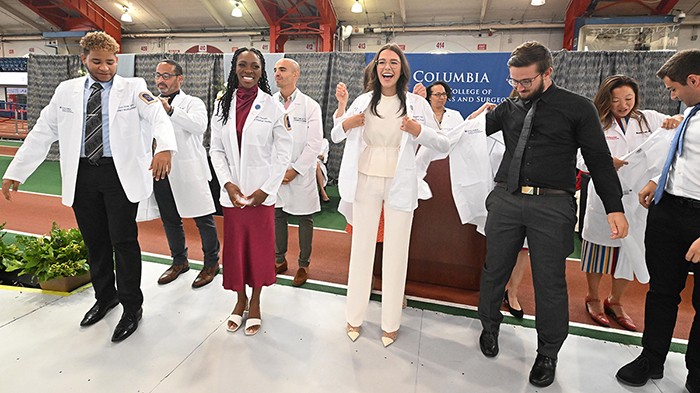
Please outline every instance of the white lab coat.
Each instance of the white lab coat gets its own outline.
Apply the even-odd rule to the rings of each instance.
[[[154,137],[158,143],[155,153],[164,151],[178,152],[172,124],[158,99],[149,100],[140,97],[141,93],[148,93],[146,82],[141,78],[125,78],[115,75],[109,98],[109,116],[110,144],[115,167],[122,186],[128,199],[135,203],[145,199],[152,193],[152,173],[149,169],[152,159],[152,154],[150,142]],[[56,89],[51,101],[41,112],[39,119],[18,151],[3,177],[24,183],[29,176],[44,160],[53,142],[59,140],[60,162],[62,182],[62,203],[67,206],[72,206],[74,200],[76,181],[82,141],[82,131],[84,123],[83,102],[85,85],[87,77],[80,77],[62,82]],[[141,128],[139,123],[142,119],[150,123],[151,127]]]
[[[630,119],[627,126],[626,132],[623,132],[619,125],[615,120],[609,128],[604,129],[605,138],[612,157],[619,158],[627,154],[639,146],[647,140],[653,131],[657,130],[668,116],[653,110],[641,110],[647,120],[648,126],[640,124],[637,120]],[[583,171],[588,172],[588,170],[579,149],[577,157],[577,168]]]
[[[487,213],[484,202],[489,193],[494,188],[492,161],[489,155],[497,140],[490,142],[485,133],[485,112],[473,119],[464,121],[447,132],[450,140],[450,147],[449,154],[439,153],[429,150],[420,149],[417,156],[420,174],[424,176],[430,161],[440,159],[449,156],[451,189],[453,198],[462,224],[475,224],[479,232],[483,234]]]
[[[609,240],[610,229],[604,209],[600,210],[602,203],[595,192],[593,184],[589,183],[589,196],[587,200],[586,214],[584,218],[584,229],[582,235],[583,239],[597,244],[617,247],[621,244],[619,240]],[[651,133],[646,126],[642,127],[637,120],[630,119],[624,134],[616,121],[604,131],[605,137],[612,156],[621,159],[639,147],[650,137]],[[668,116],[652,110],[642,110],[652,131],[657,130]],[[623,189],[623,206],[626,199],[630,199],[627,195],[631,194],[631,204],[638,203],[636,194],[641,189],[632,189]],[[588,171],[579,149],[577,160],[577,166],[580,170]],[[617,172],[620,178],[626,171],[624,166]],[[650,178],[642,179],[645,185]],[[669,129],[665,131],[673,134]],[[625,211],[629,210],[626,205]]]
[[[628,154],[618,157],[629,162],[617,172],[623,191],[623,196],[622,200],[629,226],[629,232],[627,237],[623,239],[610,239],[606,213],[601,200],[595,191],[593,183],[589,183],[583,238],[588,241],[607,246],[620,247],[616,270],[614,274],[616,278],[631,280],[636,276],[638,281],[645,284],[650,279],[645,263],[644,233],[646,225],[647,210],[638,203],[638,193],[648,182],[652,178],[660,172],[663,166],[674,132],[666,129],[660,128],[651,135],[645,142]]]
[[[269,206],[274,205],[279,187],[290,161],[293,142],[291,131],[285,124],[288,119],[284,112],[284,108],[269,95],[259,90],[244,124],[242,139],[242,146],[239,151],[236,129],[236,97],[234,92],[227,123],[223,124],[216,110],[211,121],[211,139],[210,154],[213,166],[221,187],[220,204],[225,207],[234,207],[224,186],[229,182],[238,186],[243,194],[247,196],[260,189],[269,195],[262,204]]]
[[[328,180],[328,176],[326,164],[328,160],[329,150],[329,144],[328,140],[324,138],[322,141],[322,147],[320,152],[317,158],[317,162],[321,170],[323,178],[323,188],[327,185]]]
[[[404,131],[401,140],[397,168],[391,184],[386,204],[395,210],[411,212],[418,206],[419,184],[421,180],[418,175],[416,161],[416,152],[418,145],[422,145],[421,149],[430,148],[446,153],[449,149],[449,141],[446,135],[430,127],[429,124],[434,124],[432,109],[425,99],[412,93],[407,93],[406,102],[408,117],[413,119],[422,125],[420,133],[416,138]],[[335,121],[335,125],[331,132],[331,137],[334,143],[339,143],[347,138],[345,146],[338,179],[338,187],[341,198],[341,204],[338,209],[346,218],[348,223],[352,224],[352,203],[354,202],[357,186],[359,157],[367,146],[363,138],[364,126],[357,127],[344,132],[342,125],[343,121],[348,117],[365,112],[369,113],[372,92],[362,94],[356,98],[343,116]]]
[[[275,206],[292,215],[308,215],[320,211],[320,204],[319,195],[316,183],[316,167],[317,157],[322,148],[323,130],[320,105],[308,96],[296,90],[294,99],[285,111],[291,123],[293,140],[294,140],[290,164],[288,169],[294,169],[298,174],[290,183],[280,185]],[[278,92],[273,95],[274,100],[279,101],[280,93]]]
[[[203,135],[206,130],[208,121],[207,111],[203,101],[197,97],[191,96],[181,91],[173,100],[170,106],[174,108],[170,119],[173,125],[178,148],[178,156],[172,160],[172,170],[168,177],[178,213],[182,218],[194,218],[204,216],[215,212],[215,207],[210,188],[208,183],[212,178],[207,159],[207,154],[203,144]],[[148,199],[140,202],[137,221],[144,221],[154,219],[160,216],[155,196],[151,195]]]

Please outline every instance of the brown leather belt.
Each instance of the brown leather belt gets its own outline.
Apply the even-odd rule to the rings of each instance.
[[[540,196],[544,196],[548,195],[553,196],[569,196],[573,195],[570,192],[563,190],[544,188],[540,187],[528,186],[520,186],[519,192],[524,195]],[[497,186],[502,188],[507,189],[506,183],[497,183]]]

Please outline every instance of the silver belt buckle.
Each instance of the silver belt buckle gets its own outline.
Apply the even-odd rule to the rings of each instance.
[[[531,195],[535,195],[535,187],[529,186],[522,186],[521,188],[521,192],[522,194]]]

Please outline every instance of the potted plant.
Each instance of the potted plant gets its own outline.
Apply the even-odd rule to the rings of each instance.
[[[19,274],[31,274],[37,279],[42,289],[66,292],[70,291],[90,281],[89,268],[87,261],[87,249],[83,241],[81,232],[76,229],[63,230],[54,222],[48,237],[18,237],[18,243],[22,251],[22,260],[14,266],[5,268],[9,271],[22,269]]]
[[[30,275],[26,275],[20,276],[13,270],[17,270],[16,267],[21,265],[22,261],[22,253],[16,244],[8,244],[5,238],[7,233],[3,231],[5,223],[0,224],[0,284],[4,284],[16,286],[28,286],[35,287],[37,284],[36,280]]]

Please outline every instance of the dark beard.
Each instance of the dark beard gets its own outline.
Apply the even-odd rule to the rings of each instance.
[[[541,97],[544,92],[544,83],[542,82],[537,89],[537,90],[532,91],[527,97],[524,97],[520,96],[520,98],[526,101],[531,101]]]

